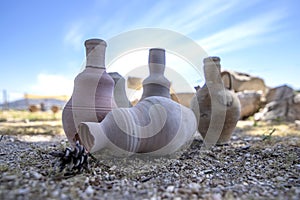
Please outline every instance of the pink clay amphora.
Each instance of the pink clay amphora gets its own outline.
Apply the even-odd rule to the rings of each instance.
[[[168,98],[170,98],[170,83],[168,79],[164,76],[165,66],[165,50],[163,49],[157,48],[153,48],[149,50],[149,58],[148,63],[149,71],[149,75],[143,82],[143,92],[141,100],[147,97],[154,96],[160,96]]]
[[[106,72],[105,67],[105,59],[106,41],[99,39],[92,39],[85,41],[86,53],[86,68],[80,73],[76,77],[74,81],[74,87],[72,96],[65,106],[63,110],[62,116],[63,128],[68,139],[73,146],[78,139],[77,135],[79,123],[83,121],[100,122],[102,121],[109,111],[116,107],[113,97],[114,81]]]

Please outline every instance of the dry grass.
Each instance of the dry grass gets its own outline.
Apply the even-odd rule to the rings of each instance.
[[[41,111],[36,112],[32,112],[21,110],[4,110],[0,111],[0,122],[10,122],[33,121],[46,121],[61,120],[61,111],[57,113],[54,114],[52,111],[41,112]]]
[[[65,135],[62,129],[61,112],[54,114],[51,112],[36,112],[32,113],[27,111],[0,111],[0,135],[13,135],[20,139],[21,138],[26,138],[31,141],[35,140],[39,137],[42,140],[46,140],[47,137],[50,140],[56,137],[61,137]],[[42,139],[43,136],[45,139]]]
[[[251,121],[239,121],[237,125],[237,131],[242,131],[245,133],[243,134],[248,134],[254,136],[258,136],[267,135],[274,130],[274,131],[271,136],[278,136],[282,137],[291,136],[300,136],[300,127],[299,127],[294,123],[281,121],[283,122],[274,121],[276,122],[253,121],[249,120]]]

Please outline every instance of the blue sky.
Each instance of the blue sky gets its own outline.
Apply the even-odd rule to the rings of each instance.
[[[0,90],[7,90],[10,100],[22,97],[24,93],[57,95],[62,94],[71,94],[74,76],[82,69],[85,56],[83,43],[87,39],[95,37],[107,40],[123,32],[136,29],[149,27],[166,29],[178,32],[192,39],[202,46],[209,55],[221,56],[223,69],[233,70],[247,73],[264,78],[267,85],[272,87],[287,84],[297,89],[300,89],[300,53],[299,49],[300,41],[300,0],[253,0],[249,1],[235,0],[198,0],[192,1],[172,0],[137,0],[133,1],[111,0],[92,0],[88,1],[78,0],[2,0],[0,6],[1,47],[0,52]],[[2,91],[0,97],[2,103]]]

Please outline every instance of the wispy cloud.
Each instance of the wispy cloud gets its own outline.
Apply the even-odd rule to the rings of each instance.
[[[285,13],[274,11],[272,12],[264,13],[248,20],[232,26],[216,33],[206,38],[198,40],[197,41],[203,48],[207,50],[211,53],[221,53],[228,52],[247,47],[258,43],[263,41],[266,36],[271,37],[273,33],[279,30],[281,25],[280,25],[279,21],[286,16]]]
[[[208,24],[210,24],[220,18],[221,18],[227,13],[235,12],[256,3],[256,0],[251,1],[251,3],[245,3],[241,4],[239,0],[230,0],[225,3],[219,0],[203,1],[195,0],[188,3],[184,2],[176,1],[176,3],[168,1],[158,1],[155,3],[148,3],[146,12],[140,12],[136,9],[144,5],[139,1],[129,1],[127,4],[120,7],[116,10],[112,9],[109,16],[105,17],[97,15],[92,17],[85,17],[81,18],[81,22],[75,22],[66,34],[64,39],[66,43],[71,45],[77,50],[81,48],[83,39],[92,33],[93,35],[97,34],[101,37],[108,39],[113,36],[119,33],[139,28],[150,27],[154,27],[173,30],[188,35],[194,32],[198,32]]]
[[[156,1],[147,4],[145,12],[139,12],[138,8],[146,6],[140,1],[130,1],[125,5],[123,5],[116,10],[112,10],[107,18],[99,17],[96,22],[88,18],[83,18],[85,27],[91,27],[91,21],[93,21],[94,30],[93,31],[105,37],[111,37],[119,33],[139,28],[152,27],[169,29],[180,32],[184,34],[190,34],[190,33],[198,30],[213,18],[227,11],[240,4],[238,0],[233,0],[227,1],[225,5],[220,0],[204,1],[190,1],[189,3],[178,1],[175,3],[171,1]],[[79,30],[75,28],[70,30],[71,36],[76,35],[73,33]]]
[[[174,3],[167,1],[161,1],[154,3],[148,4],[148,10],[144,13],[133,10],[141,6],[140,1],[129,1],[126,5],[122,6],[119,10],[115,11],[107,18],[103,17],[83,18],[81,22],[74,23],[66,34],[64,39],[65,43],[69,44],[76,50],[82,49],[82,42],[92,33],[97,34],[104,39],[108,39],[117,34],[126,31],[138,28],[147,27],[158,27],[173,30],[189,36],[198,34],[196,39],[199,44],[210,53],[214,54],[228,52],[251,46],[262,42],[266,37],[269,39],[275,31],[280,30],[280,20],[285,17],[287,13],[282,10],[274,10],[270,7],[268,11],[262,10],[261,13],[251,14],[251,16],[244,15],[240,20],[227,21],[226,25],[219,26],[223,19],[229,16],[241,16],[237,13],[249,12],[250,7],[261,4],[259,0],[255,0],[242,3],[238,0],[230,0],[225,3],[219,0],[201,1],[190,1],[188,4],[184,2],[178,2]],[[210,30],[204,34],[211,34],[205,38],[200,38],[202,34],[201,30],[207,27],[213,27],[214,30],[221,27],[217,33]]]
[[[195,1],[183,2],[179,2],[175,3],[168,1],[160,1],[150,7],[147,13],[141,17],[134,23],[136,27],[141,25],[146,26],[151,26],[164,28],[169,29],[180,32],[184,34],[188,35],[196,31],[199,32],[203,28],[205,28],[207,24],[211,24],[229,13],[236,12],[257,3],[257,1],[255,0],[241,4],[239,0],[230,0],[225,2],[220,0],[202,1],[197,0]]]
[[[74,23],[70,28],[65,35],[64,39],[64,43],[68,45],[69,45],[76,50],[78,50],[82,48],[82,42],[84,38],[84,34],[82,30],[83,30],[82,23],[80,22],[76,23]]]
[[[236,6],[237,2],[235,1],[229,1],[225,4],[223,4],[219,1],[195,1],[191,2],[177,12],[173,12],[170,16],[167,16],[166,19],[161,21],[160,26],[168,26],[173,29],[177,30],[185,34],[189,34],[195,31],[199,31],[201,28],[215,17]]]
[[[201,29],[209,27],[216,27],[212,29],[215,29],[220,26],[221,21],[225,18],[231,15],[233,16],[237,13],[249,12],[249,9],[253,6],[260,3],[260,1],[255,0],[241,4],[241,2],[237,0],[230,0],[225,3],[218,0],[214,0],[210,1],[191,1],[187,4],[178,5],[174,7],[174,4],[165,1],[154,4],[144,16],[136,21],[135,26],[140,26],[142,23],[145,26],[151,26],[169,29],[188,35],[195,33],[201,36]],[[210,36],[202,39],[198,38],[195,38],[199,44],[211,53],[219,53],[228,52],[255,45],[276,36],[275,32],[277,33],[282,28],[279,22],[288,15],[283,8],[274,10],[271,6],[268,11],[263,10],[250,16],[245,15],[239,20],[235,20],[231,23],[227,19],[227,25],[220,27],[224,28],[216,32],[211,32]]]

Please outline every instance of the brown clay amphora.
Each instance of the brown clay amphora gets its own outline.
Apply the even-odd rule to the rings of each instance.
[[[85,41],[86,55],[86,68],[80,73],[76,77],[74,81],[74,87],[72,95],[70,99],[65,106],[63,110],[62,117],[63,128],[68,139],[73,146],[78,138],[77,135],[79,123],[84,121],[99,122],[103,120],[107,113],[111,111],[116,106],[113,98],[114,80],[106,73],[105,62],[106,41],[99,39],[90,39]]]
[[[196,95],[191,103],[191,107],[195,114],[198,122],[198,130],[203,137],[204,141],[207,146],[215,144],[223,144],[228,143],[231,137],[233,131],[240,117],[240,103],[238,98],[234,92],[225,88],[221,78],[222,74],[221,73],[220,57],[209,57],[204,59],[204,72],[206,84],[202,88],[197,91]]]

